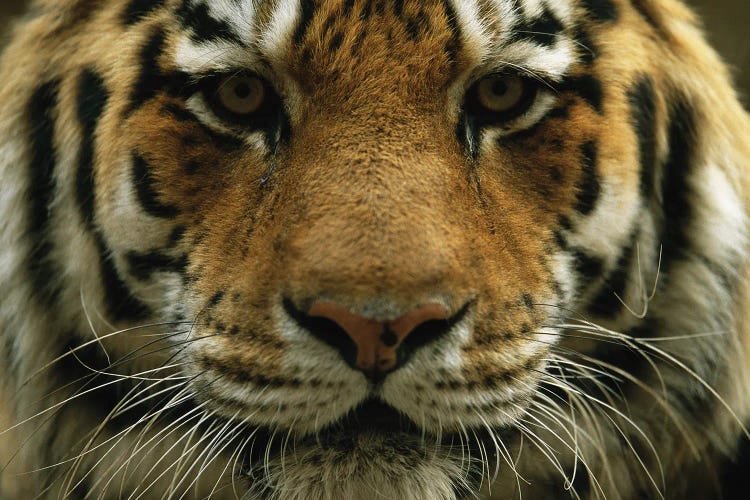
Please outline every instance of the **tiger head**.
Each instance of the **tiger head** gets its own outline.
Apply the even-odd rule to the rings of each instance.
[[[671,0],[471,0],[130,1],[92,2],[70,0],[50,7],[28,24],[25,44],[56,53],[57,73],[34,87],[30,130],[38,142],[45,116],[59,125],[50,134],[59,180],[53,198],[73,228],[41,259],[62,270],[50,283],[69,323],[87,334],[78,341],[126,361],[104,371],[156,379],[154,393],[171,383],[172,393],[160,407],[193,408],[172,414],[177,422],[199,410],[201,427],[173,425],[175,433],[198,428],[224,448],[196,460],[221,457],[250,495],[298,498],[363,496],[446,498],[475,491],[490,477],[506,493],[516,488],[515,467],[545,478],[583,462],[581,475],[603,470],[607,459],[594,452],[614,442],[629,444],[630,462],[645,464],[636,479],[600,477],[591,488],[659,489],[650,476],[659,461],[647,423],[650,412],[687,414],[678,425],[698,425],[679,399],[645,394],[659,373],[673,394],[700,392],[692,403],[710,400],[703,388],[685,389],[685,372],[669,364],[653,373],[646,366],[666,361],[656,353],[632,355],[641,336],[679,335],[731,323],[729,312],[692,322],[705,305],[682,284],[709,287],[719,300],[738,294],[732,271],[743,263],[744,209],[737,181],[723,164],[705,168],[720,132],[701,132],[731,117],[747,126],[720,63],[703,43],[686,10]],[[693,369],[704,380],[703,366],[727,352],[696,341]],[[576,420],[593,422],[578,442],[571,437]],[[167,327],[144,340],[137,329],[159,323]],[[10,61],[29,60],[16,45],[5,59],[5,75]],[[39,77],[38,63],[23,71],[27,82]],[[701,258],[716,274],[691,271]],[[67,54],[46,47],[64,39]],[[610,438],[596,437],[597,426],[609,428]]]

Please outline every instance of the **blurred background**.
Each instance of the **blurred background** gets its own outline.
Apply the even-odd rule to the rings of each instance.
[[[711,41],[723,55],[733,69],[735,76],[746,104],[750,103],[750,43],[750,0],[685,0],[697,10],[703,19]],[[28,0],[0,0],[0,43],[2,43],[10,19],[22,11]]]

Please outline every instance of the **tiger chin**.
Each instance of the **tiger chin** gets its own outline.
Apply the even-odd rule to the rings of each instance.
[[[39,0],[17,25],[0,61],[0,491],[1,498],[208,498],[335,499],[422,498],[733,498],[750,458],[750,370],[748,217],[750,125],[723,64],[706,43],[693,13],[674,0]]]

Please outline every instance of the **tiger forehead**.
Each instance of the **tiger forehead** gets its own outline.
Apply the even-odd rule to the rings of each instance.
[[[432,89],[459,84],[467,79],[515,67],[556,81],[563,78],[577,58],[576,22],[581,6],[571,0],[271,0],[263,2],[248,0],[181,0],[180,14],[182,33],[176,54],[176,66],[189,73],[218,72],[247,67],[275,81],[291,76],[304,87],[349,87],[365,80],[379,80],[393,87],[428,83]]]
[[[363,77],[380,74],[386,68],[390,69],[389,78],[409,77],[413,80],[420,74],[433,78],[450,76],[459,59],[461,44],[461,34],[452,3],[445,0],[408,1],[327,0],[317,2],[304,0],[298,24],[292,35],[297,72],[314,72],[318,78],[332,75],[339,79],[348,75]]]

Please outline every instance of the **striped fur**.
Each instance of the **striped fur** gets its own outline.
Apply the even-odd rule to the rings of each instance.
[[[748,236],[750,125],[722,63],[705,42],[693,14],[675,0],[40,0],[18,28],[0,63],[0,412],[0,498],[561,498],[705,498],[737,494],[737,472],[747,463],[750,416],[750,334],[745,307],[750,299]],[[454,316],[447,326],[403,354],[400,369],[375,382],[353,367],[343,338],[317,328],[306,312],[317,299],[337,302],[353,313],[384,325],[425,304],[438,304]],[[257,75],[269,86],[262,114],[235,123],[216,113],[204,89],[217,78],[242,73]],[[501,123],[484,116],[473,94],[481,79],[500,73],[521,75],[538,89],[527,111]]]

